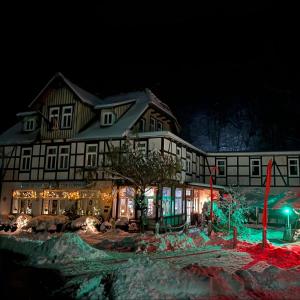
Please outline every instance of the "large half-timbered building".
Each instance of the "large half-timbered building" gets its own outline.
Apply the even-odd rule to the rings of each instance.
[[[142,149],[146,152],[155,149],[176,156],[182,161],[181,182],[176,186],[164,187],[160,194],[165,220],[174,225],[189,221],[192,211],[201,211],[204,202],[209,199],[209,176],[214,175],[214,185],[216,190],[226,186],[237,185],[250,191],[264,189],[266,166],[269,159],[273,159],[273,169],[272,190],[274,194],[289,191],[300,191],[300,180],[299,167],[300,151],[282,152],[261,152],[207,153],[180,138],[180,125],[168,106],[158,99],[149,89],[100,99],[79,87],[58,73],[48,83],[29,105],[28,110],[17,114],[20,121],[0,136],[1,158],[1,191],[0,214],[18,213],[41,214],[60,214],[73,205],[80,214],[102,215],[105,219],[111,216],[117,218],[124,217],[135,219],[135,212],[131,187],[103,172],[97,171],[99,166],[104,166],[108,163],[107,154],[110,149],[110,145],[119,146],[129,137],[133,142],[133,146]],[[155,203],[158,192],[156,187],[151,187],[146,196],[148,203],[148,218],[156,220],[159,216],[159,212]],[[218,173],[211,174],[213,166],[217,166]]]

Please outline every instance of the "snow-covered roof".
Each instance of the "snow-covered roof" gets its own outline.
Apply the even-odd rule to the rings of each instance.
[[[29,105],[30,108],[37,100],[42,94],[56,78],[61,78],[72,91],[78,96],[81,101],[91,106],[93,106],[101,104],[102,102],[99,98],[92,94],[84,90],[73,83],[62,74],[62,73],[59,72],[54,75],[46,85],[35,98]]]
[[[23,130],[23,123],[24,122],[20,121],[0,135],[0,145],[4,145],[23,144],[31,144],[36,141],[37,138],[40,130],[36,129],[35,131],[25,132]]]
[[[20,117],[31,116],[39,113],[36,111],[27,111],[25,112],[20,112],[15,115],[18,117]]]
[[[93,140],[100,139],[121,138],[128,135],[133,126],[143,114],[148,107],[154,106],[165,113],[173,119],[178,129],[179,126],[175,117],[170,110],[167,105],[163,106],[164,104],[148,89],[142,91],[138,91],[121,94],[104,98],[101,104],[95,106],[96,110],[97,109],[112,107],[118,105],[122,105],[132,103],[131,107],[127,110],[125,114],[111,126],[101,127],[99,121],[94,122],[90,127],[80,133],[75,137],[71,140]]]
[[[187,182],[188,185],[201,187],[206,188],[210,188],[210,185],[209,184],[194,182]],[[226,188],[223,186],[217,185],[213,185],[213,189],[223,190]]]
[[[117,138],[121,138],[128,134],[129,131],[135,123],[145,111],[148,106],[148,102],[146,97],[141,97],[134,102],[134,103],[120,119],[116,121],[113,125],[105,127],[101,127],[99,121],[94,122],[90,127],[80,133],[75,137],[70,140],[93,140],[102,139]]]
[[[192,149],[205,155],[206,155],[206,152],[184,140],[176,135],[169,131],[157,131],[153,132],[144,132],[138,133],[138,137],[136,138],[146,138],[163,137],[168,138],[175,141],[180,143],[191,149]],[[137,136],[132,134],[131,136],[129,135],[131,138],[135,138]]]

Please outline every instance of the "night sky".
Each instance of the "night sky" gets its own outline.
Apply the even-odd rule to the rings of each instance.
[[[195,140],[194,123],[205,115],[208,119],[216,118],[219,127],[231,123],[231,117],[242,109],[251,110],[250,119],[255,116],[257,131],[261,130],[260,136],[253,145],[242,149],[275,150],[300,149],[299,121],[300,117],[299,90],[299,40],[297,8],[286,4],[280,6],[269,1],[243,1],[226,3],[213,1],[208,1],[213,3],[198,6],[178,5],[163,7],[154,4],[129,7],[128,3],[121,5],[91,5],[73,4],[69,6],[60,4],[49,6],[42,4],[30,7],[26,4],[7,4],[2,11],[3,16],[2,27],[2,103],[6,106],[2,110],[6,115],[0,119],[1,132],[15,122],[15,113],[23,110],[56,72],[60,71],[69,79],[83,88],[100,96],[104,96],[149,87],[174,110],[183,128],[183,137],[199,146],[210,149],[210,146]],[[243,120],[238,126],[243,127]]]

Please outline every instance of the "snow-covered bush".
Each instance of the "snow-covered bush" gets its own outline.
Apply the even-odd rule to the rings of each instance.
[[[79,218],[76,218],[78,219],[72,221],[71,225],[71,229],[78,230],[88,231],[92,232],[96,232],[98,231],[97,228],[100,224],[100,222],[96,217],[90,216],[83,216]]]
[[[131,222],[128,226],[128,231],[131,232],[137,232],[138,230],[138,228],[137,223],[133,222],[132,224]]]
[[[16,229],[26,229],[28,225],[32,218],[30,215],[22,214],[21,214],[13,218],[15,219],[10,222],[11,228],[16,227]]]
[[[112,224],[107,221],[105,221],[101,224],[100,229],[101,232],[105,232],[112,229]]]
[[[41,215],[31,219],[28,224],[25,228],[30,229],[31,227],[34,232],[43,231],[53,230],[54,226],[52,225],[55,225],[57,230],[59,226],[60,228],[64,226],[69,221],[68,217],[67,217],[63,215],[52,216],[48,215]]]

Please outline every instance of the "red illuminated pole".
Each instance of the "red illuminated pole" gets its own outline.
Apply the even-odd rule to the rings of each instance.
[[[265,248],[267,244],[267,215],[268,201],[268,197],[270,190],[271,177],[272,165],[272,160],[270,159],[268,163],[267,169],[266,180],[266,186],[264,200],[263,219],[262,218],[263,224],[263,235],[262,244],[263,248]]]
[[[213,220],[213,185],[212,174],[210,177],[210,187],[211,195],[210,210],[210,219],[212,223]]]
[[[210,211],[210,220],[212,224],[213,221],[213,199],[214,201],[213,196],[213,179],[211,174],[210,176],[210,188],[211,196]],[[215,173],[218,169],[218,167],[214,166],[216,167],[212,167],[211,170],[211,171],[215,171]]]

